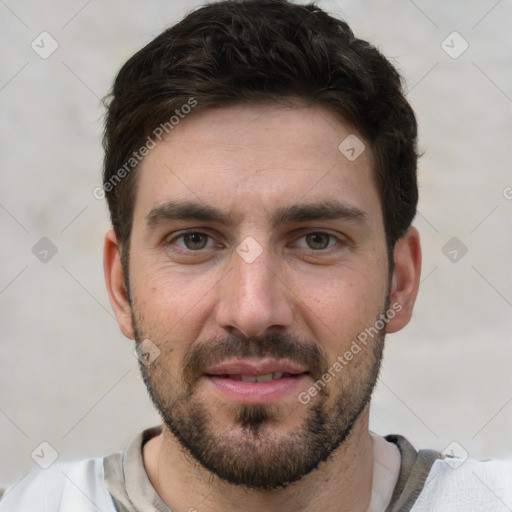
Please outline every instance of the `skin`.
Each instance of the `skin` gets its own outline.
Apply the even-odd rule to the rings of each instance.
[[[132,305],[124,287],[125,278],[115,235],[111,230],[105,236],[104,263],[107,288],[122,333],[132,340],[135,336],[134,317],[140,331],[161,349],[157,367],[168,385],[183,386],[183,359],[193,344],[233,334],[259,338],[273,329],[316,344],[331,364],[348,350],[358,333],[374,324],[387,300],[402,307],[386,325],[386,333],[398,331],[409,322],[419,285],[421,255],[418,231],[411,227],[394,248],[394,275],[389,276],[382,211],[373,177],[371,148],[365,141],[366,149],[355,161],[350,161],[337,149],[342,140],[355,130],[321,106],[282,109],[276,106],[237,106],[194,113],[185,119],[147,155],[140,168],[130,246],[129,279]],[[366,511],[370,499],[373,467],[372,442],[368,432],[369,406],[364,407],[347,438],[328,460],[293,484],[278,490],[248,489],[225,482],[194,461],[167,428],[144,446],[143,457],[147,475],[164,502],[173,510],[186,511],[195,506],[200,512],[242,510],[286,511],[299,509],[311,512],[330,509],[335,502],[337,511]],[[279,207],[336,200],[364,212],[364,219],[316,219],[273,226],[270,220]],[[174,199],[209,205],[235,216],[233,225],[193,220],[169,220],[151,225],[146,218],[153,209]],[[273,405],[276,421],[261,428],[268,439],[285,439],[303,424],[306,413],[320,397],[313,397],[308,405],[301,404],[294,392]],[[195,392],[212,417],[211,428],[220,435],[227,432],[242,443],[248,434],[234,422],[233,405],[201,380]],[[368,380],[369,366],[374,349],[370,344],[328,384],[330,393],[327,403],[332,406],[336,397],[359,389]],[[211,235],[206,248],[192,252],[179,235],[190,229]],[[235,250],[248,236],[255,239],[263,251],[251,264],[244,261]],[[305,235],[319,231],[333,235],[326,249],[311,248]],[[315,382],[309,377],[298,391],[306,391]]]

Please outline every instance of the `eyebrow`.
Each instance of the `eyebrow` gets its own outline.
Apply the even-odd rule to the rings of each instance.
[[[288,223],[322,220],[354,220],[367,223],[368,215],[365,211],[344,202],[330,200],[312,203],[297,204],[278,208],[272,215],[271,221],[272,229]],[[146,225],[150,228],[154,228],[163,223],[175,220],[191,220],[223,224],[231,228],[241,220],[241,216],[230,213],[226,213],[216,207],[189,201],[169,201],[152,209],[146,217]]]

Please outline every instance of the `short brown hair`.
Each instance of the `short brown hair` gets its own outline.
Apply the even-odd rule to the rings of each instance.
[[[199,8],[162,33],[128,60],[117,74],[111,94],[105,99],[107,110],[103,143],[105,152],[103,185],[124,264],[127,260],[137,182],[137,167],[145,146],[154,141],[155,132],[161,125],[170,131],[185,105],[193,106],[195,111],[241,103],[277,103],[295,98],[312,105],[326,106],[352,124],[370,144],[375,161],[375,178],[380,197],[389,254],[410,225],[415,215],[418,197],[416,172],[417,164],[417,125],[413,110],[405,98],[399,72],[374,46],[356,37],[346,23],[329,15],[315,5],[298,5],[285,0],[225,0]]]

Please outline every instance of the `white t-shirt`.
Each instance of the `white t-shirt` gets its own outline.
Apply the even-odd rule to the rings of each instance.
[[[382,437],[372,434],[375,458],[373,491],[368,512],[489,512],[512,510],[512,461],[490,460],[485,461],[445,458],[440,453],[430,450],[416,451],[406,439],[397,435]],[[142,456],[142,446],[150,438],[160,433],[160,427],[146,430],[136,437],[123,452],[116,453],[103,458],[99,457],[63,464],[55,464],[28,477],[6,492],[0,500],[0,512],[170,512],[151,485],[144,468]]]

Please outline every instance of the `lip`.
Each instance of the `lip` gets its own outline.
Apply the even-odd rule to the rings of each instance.
[[[221,395],[228,400],[242,404],[271,404],[283,399],[287,396],[293,393],[297,395],[300,388],[305,389],[305,380],[310,378],[308,374],[300,374],[292,377],[286,377],[266,382],[248,382],[233,380],[229,378],[220,376],[213,375],[205,376],[207,382]]]
[[[234,359],[218,364],[208,369],[203,373],[209,376],[232,375],[243,375],[252,376],[263,375],[277,372],[288,373],[295,375],[307,372],[307,369],[297,364],[285,359],[262,358],[263,359]]]
[[[297,394],[299,389],[305,387],[304,381],[310,378],[305,368],[288,360],[266,358],[262,359],[233,359],[214,366],[205,371],[203,377],[210,386],[223,397],[240,404],[268,404],[278,402],[293,393]],[[248,382],[231,379],[227,375],[235,375],[254,376],[270,374],[278,372],[290,375],[273,380],[264,382]]]

